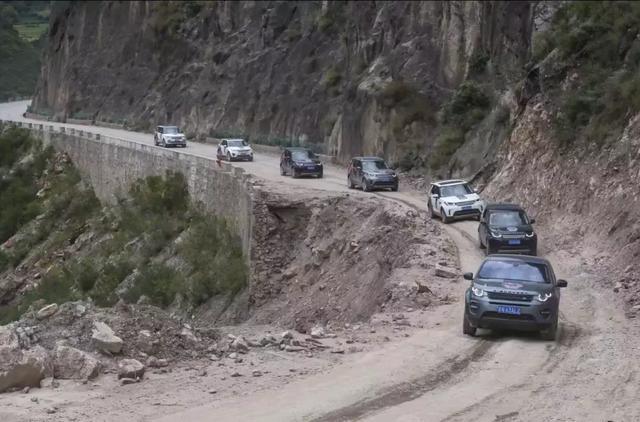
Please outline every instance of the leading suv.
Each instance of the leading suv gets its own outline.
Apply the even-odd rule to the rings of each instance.
[[[456,219],[467,218],[479,218],[484,210],[486,204],[480,197],[476,191],[464,180],[453,179],[453,180],[438,181],[431,183],[427,204],[431,218],[440,217],[444,223],[448,223]]]
[[[177,126],[157,126],[154,135],[154,142],[156,146],[171,147],[169,146],[183,147],[187,147],[186,137]]]
[[[472,282],[465,295],[465,307],[463,321],[463,334],[475,336],[477,328],[500,329],[510,329],[530,331],[540,331],[544,340],[554,340],[557,333],[560,296],[560,289],[567,286],[566,280],[556,280],[552,265],[545,259],[536,257],[515,255],[494,255],[484,260],[475,276],[471,273],[465,273],[464,278]]]
[[[478,227],[478,232],[480,247],[485,249],[487,255],[495,253],[512,253],[533,255],[537,255],[537,236],[533,229],[532,224],[535,223],[535,219],[530,219],[521,207],[513,204],[489,204],[485,209],[481,217]]]
[[[359,186],[363,191],[367,192],[376,189],[389,189],[393,191],[398,191],[398,177],[395,171],[389,167],[383,159],[378,157],[354,157],[349,164],[347,179],[348,187],[352,189]]]
[[[300,148],[288,147],[283,150],[280,161],[280,175],[291,175],[295,178],[306,175],[316,176],[318,178],[323,178],[323,164],[319,159],[310,149],[304,148]]]

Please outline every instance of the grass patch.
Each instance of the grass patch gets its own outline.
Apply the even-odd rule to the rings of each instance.
[[[48,28],[48,23],[25,23],[23,24],[15,24],[14,28],[22,39],[30,43],[38,40],[47,32]]]

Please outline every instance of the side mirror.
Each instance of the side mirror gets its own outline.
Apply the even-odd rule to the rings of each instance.
[[[530,224],[533,224],[537,221],[533,218],[531,219],[530,220]]]
[[[568,286],[568,284],[566,280],[560,279],[556,281],[556,286],[560,288],[564,288]]]
[[[463,278],[467,280],[473,280],[474,276],[472,272],[468,272],[463,274]],[[566,285],[566,282],[565,283]]]

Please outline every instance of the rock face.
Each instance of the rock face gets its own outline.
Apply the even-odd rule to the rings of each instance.
[[[54,357],[53,361],[54,373],[55,378],[66,379],[92,379],[98,376],[101,368],[100,362],[94,357],[87,353],[69,346],[62,345],[58,345],[54,352]]]
[[[467,77],[488,62],[489,79],[501,86],[506,75],[520,70],[529,57],[533,2],[279,2],[124,2],[107,1],[101,2],[64,2],[54,6],[47,49],[34,102],[34,110],[53,114],[58,118],[79,117],[108,121],[126,121],[134,127],[148,128],[162,121],[181,125],[188,133],[209,134],[213,132],[244,133],[255,139],[287,137],[305,143],[321,144],[326,151],[346,157],[352,154],[384,154],[393,159],[406,152],[400,138],[419,140],[428,150],[430,139],[429,127],[439,104]]]
[[[21,349],[18,339],[10,326],[0,327],[0,393],[4,392],[12,388],[39,387],[42,379],[52,374],[51,361],[45,349],[39,346],[26,350]]]
[[[116,336],[111,328],[104,323],[96,321],[94,323],[94,327],[92,336],[92,340],[96,348],[101,351],[111,354],[118,354],[122,349],[123,343],[122,339]]]

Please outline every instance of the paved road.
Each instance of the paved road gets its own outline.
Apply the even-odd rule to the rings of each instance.
[[[637,339],[638,331],[612,303],[610,293],[597,288],[598,275],[583,272],[581,258],[570,253],[543,248],[559,274],[571,282],[563,297],[560,335],[557,342],[549,343],[527,335],[502,337],[484,334],[474,339],[461,335],[462,303],[438,307],[429,314],[430,322],[439,323],[406,340],[392,343],[374,352],[356,355],[327,373],[310,376],[277,389],[217,402],[166,416],[165,421],[200,420],[233,421],[331,421],[354,420],[393,421],[640,421],[640,378],[637,361],[640,356]],[[323,179],[295,179],[279,176],[277,155],[256,154],[254,163],[233,163],[260,178],[275,182],[335,192],[347,191],[344,168],[328,165]],[[457,246],[463,271],[475,271],[482,257],[475,241],[476,223],[467,221],[443,226]],[[154,143],[150,134],[97,127],[91,127],[92,132],[148,144]],[[424,194],[403,191],[395,193],[378,193],[379,197],[402,202],[420,210],[425,210]],[[0,104],[0,118],[28,121],[20,116],[28,102]],[[215,146],[192,143],[182,153],[215,158]],[[459,282],[454,289],[461,298],[466,285]],[[87,126],[63,125],[87,131]]]

